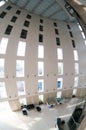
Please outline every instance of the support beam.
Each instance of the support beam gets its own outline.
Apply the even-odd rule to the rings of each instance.
[[[56,0],[56,1],[60,6],[63,10],[63,12],[64,10],[67,15],[70,21],[74,20],[74,19],[66,9],[65,6],[65,2],[62,0]]]
[[[82,27],[82,28],[84,32],[86,37],[86,6],[81,3],[77,0],[65,0],[71,7],[72,9],[73,7],[74,13],[75,14],[73,14],[76,18]]]

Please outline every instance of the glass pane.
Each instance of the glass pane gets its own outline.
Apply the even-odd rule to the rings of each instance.
[[[62,60],[63,59],[63,55],[62,50],[61,48],[57,48],[57,56],[59,60]]]
[[[8,38],[2,38],[0,45],[0,54],[6,54],[7,45],[8,43]]]
[[[0,98],[6,98],[7,96],[5,85],[5,83],[4,82],[0,82]]]
[[[77,63],[75,63],[75,73],[76,75],[79,74],[79,64]]]
[[[44,46],[40,45],[38,47],[38,58],[44,58]]]
[[[74,87],[78,87],[78,77],[75,77],[74,80]]]
[[[43,101],[44,96],[43,95],[39,95],[39,101]]]
[[[4,64],[5,60],[4,59],[0,59],[0,78],[3,78],[4,76]]]
[[[16,76],[19,77],[24,77],[24,61],[22,60],[17,60],[16,63]]]
[[[18,95],[25,95],[25,82],[23,81],[17,81],[17,83]]]
[[[19,101],[21,105],[26,105],[27,103],[26,102],[26,98],[20,98]]]
[[[44,62],[38,62],[38,76],[43,76],[44,74]]]
[[[85,43],[86,46],[86,40],[84,41]]]
[[[62,88],[63,83],[63,79],[62,78],[58,78],[57,84],[57,88],[60,89]]]
[[[85,39],[86,38],[84,32],[81,32],[83,39]]]
[[[58,75],[62,75],[63,73],[63,63],[60,63],[59,61],[58,66]]]
[[[82,31],[82,27],[78,24],[80,23],[77,23],[80,31]]]
[[[25,52],[26,42],[24,42],[20,41],[18,45],[17,56],[25,56]]]
[[[44,80],[38,80],[38,90],[39,92],[43,92],[44,90]]]
[[[77,61],[78,59],[78,53],[75,49],[74,51],[74,60]]]
[[[62,92],[60,91],[58,92],[57,93],[57,98],[61,98],[61,96]]]
[[[0,1],[0,7],[4,5],[6,2],[7,1]]]
[[[77,91],[77,89],[73,89],[73,95],[76,95]]]

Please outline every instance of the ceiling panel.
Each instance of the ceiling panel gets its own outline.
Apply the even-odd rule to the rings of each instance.
[[[51,19],[57,19],[57,20],[59,19],[64,20],[69,18],[70,21],[72,16],[70,16],[69,12],[67,12],[64,6],[65,5],[65,1],[63,0],[8,0],[17,5],[18,5],[18,6],[28,10],[29,12],[40,15],[44,17],[49,17]]]
[[[43,0],[43,2],[36,8],[35,13],[37,14],[41,14],[52,4],[54,0],[50,1],[52,0]]]
[[[24,6],[27,1],[28,0],[18,0],[17,5],[21,7],[25,7]]]
[[[44,12],[43,16],[48,16],[60,9],[60,5],[59,7],[56,3],[54,4],[52,4],[54,5],[50,7],[52,8],[47,9],[46,12]]]
[[[58,20],[64,20],[64,21],[69,19],[65,12],[61,10],[58,14],[57,12],[56,14],[52,16],[52,19],[57,19],[58,16]]]
[[[39,2],[41,0],[30,0],[30,1],[26,6],[25,8],[31,12],[34,8]]]

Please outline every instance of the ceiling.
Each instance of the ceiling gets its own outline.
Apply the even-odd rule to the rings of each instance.
[[[65,1],[63,0],[8,0],[11,2],[17,5],[22,8],[27,10],[32,13],[39,15],[43,17],[45,17],[56,20],[70,21],[74,21],[75,19],[76,18],[72,17],[66,9],[65,6]]]

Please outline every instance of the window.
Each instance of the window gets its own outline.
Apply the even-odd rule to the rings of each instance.
[[[38,62],[38,76],[43,76],[44,74],[44,62]]]
[[[85,39],[86,38],[84,32],[81,32],[83,39]]]
[[[19,42],[17,52],[17,56],[25,56],[25,52],[26,42],[20,41]]]
[[[85,43],[86,46],[86,40],[84,41]]]
[[[16,13],[17,14],[19,15],[21,12],[20,10],[17,10]]]
[[[75,77],[74,80],[74,87],[78,87],[78,77]]]
[[[4,18],[7,13],[3,11],[0,15],[0,18]]]
[[[3,78],[4,76],[4,64],[5,60],[4,59],[0,59],[0,78]]]
[[[68,26],[67,24],[67,28],[70,29],[71,29],[69,24]]]
[[[27,98],[20,98],[19,101],[21,105],[26,105],[27,104],[26,99]]]
[[[77,89],[73,89],[73,95],[76,95],[77,93]]]
[[[57,98],[61,98],[62,92],[60,91],[58,92],[57,93]]]
[[[6,51],[8,42],[8,38],[2,38],[0,44],[0,54],[6,54]]]
[[[72,40],[72,44],[73,48],[77,47],[75,46],[75,42],[76,41]]]
[[[27,30],[22,29],[20,37],[26,39],[27,35]]]
[[[82,27],[78,24],[80,23],[77,23],[80,31],[82,31]]]
[[[78,61],[78,54],[77,50],[74,50],[74,60],[77,61]]]
[[[39,34],[39,42],[43,42],[43,35],[41,34]]]
[[[55,29],[55,34],[59,35],[57,34],[59,34],[58,29]]]
[[[70,37],[73,37],[73,35],[71,31],[69,31]]]
[[[57,54],[58,60],[62,60],[63,59],[63,55],[62,50],[61,48],[57,48]]]
[[[44,90],[44,81],[45,80],[42,79],[38,80],[38,90],[39,92],[43,92]]]
[[[13,7],[9,6],[5,9],[10,10],[11,10],[11,8]]]
[[[7,98],[6,88],[5,87],[5,83],[4,82],[0,82],[0,98]]]
[[[58,47],[60,44],[60,40],[57,36],[56,39],[56,43]]]
[[[44,46],[40,45],[38,47],[38,58],[44,58]]]
[[[10,34],[12,30],[13,26],[9,25],[8,25],[6,29],[5,34],[10,35]]]
[[[31,15],[28,14],[26,17],[26,18],[31,19]]]
[[[2,7],[6,2],[6,0],[4,1],[0,0],[0,7]]]
[[[16,15],[15,17],[14,15],[11,20],[11,22],[14,22],[15,23],[17,19]]]
[[[58,65],[58,75],[63,75],[63,63],[59,62]]]
[[[78,75],[79,73],[79,64],[77,63],[75,63],[75,75]]]
[[[25,95],[25,82],[23,81],[17,81],[17,85],[18,93],[19,97],[21,95]]]
[[[40,23],[43,23],[43,19],[40,19]]]
[[[60,89],[62,88],[63,83],[63,79],[62,78],[58,78],[57,83],[57,88]]]
[[[53,23],[55,27],[57,27],[57,23],[55,22]]]
[[[24,61],[22,60],[17,60],[16,63],[16,77],[24,77]]]
[[[39,31],[43,31],[43,26],[41,24],[39,27]]]
[[[30,22],[26,20],[25,19],[24,26],[29,27]]]
[[[42,101],[43,103],[44,97],[41,93],[38,98],[39,98],[39,102]]]

